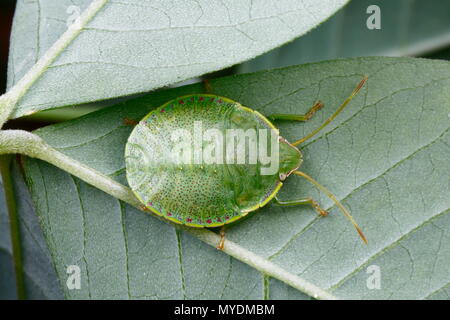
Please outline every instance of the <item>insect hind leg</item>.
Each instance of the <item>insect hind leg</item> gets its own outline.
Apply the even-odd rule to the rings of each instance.
[[[202,81],[204,92],[208,94],[212,94],[213,93],[213,89],[211,84],[209,80],[207,79],[203,79]]]
[[[133,119],[129,118],[124,118],[123,120],[123,124],[127,126],[135,126],[140,122]]]

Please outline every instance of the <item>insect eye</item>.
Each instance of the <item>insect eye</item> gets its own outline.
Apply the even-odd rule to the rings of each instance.
[[[283,181],[286,179],[286,174],[282,173],[280,173],[279,176],[280,180]]]

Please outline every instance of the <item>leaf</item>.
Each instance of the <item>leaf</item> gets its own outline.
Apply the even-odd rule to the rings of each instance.
[[[13,261],[12,257],[11,240],[8,213],[6,205],[3,184],[3,182],[0,189],[0,195],[1,199],[0,206],[0,285],[0,300],[11,299],[15,299],[17,295],[15,284],[15,277]]]
[[[448,159],[450,154],[448,129],[450,68],[446,62],[415,59],[366,58],[321,63],[219,79],[211,82],[215,93],[237,100],[267,115],[273,112],[302,113],[319,97],[327,106],[308,123],[279,123],[280,131],[289,140],[300,137],[317,126],[337,108],[364,74],[369,74],[369,83],[325,132],[304,146],[304,170],[333,191],[351,211],[369,238],[369,246],[364,246],[350,225],[333,206],[328,218],[319,219],[309,207],[282,208],[269,205],[229,230],[227,237],[259,255],[268,258],[290,272],[297,274],[343,298],[425,298],[442,297],[449,283],[448,264],[450,260]],[[60,281],[65,282],[67,265],[79,263],[82,267],[85,284],[82,291],[64,291],[68,298],[222,298],[305,298],[277,280],[266,281],[261,274],[184,234],[178,235],[172,227],[133,209],[47,164],[36,160],[27,160],[25,170]],[[123,147],[132,128],[123,124],[123,118],[139,119],[150,110],[172,98],[201,90],[198,84],[148,95],[70,122],[41,129],[36,132],[58,150],[124,183]],[[285,184],[280,194],[283,200],[312,194],[327,209],[332,203],[303,181],[292,177]],[[367,289],[367,266],[380,266],[382,276],[381,290]]]
[[[450,2],[440,2],[439,5],[427,0],[399,0],[395,1],[385,0],[358,0],[351,2],[334,16],[306,35],[286,45],[240,65],[237,72],[243,73],[272,68],[313,62],[331,59],[364,56],[420,56],[449,45],[450,41]],[[380,8],[381,20],[381,29],[368,30],[366,23],[371,14],[366,13],[370,5],[376,5]]]
[[[238,101],[267,115],[275,112],[304,113],[319,97],[326,106],[307,123],[277,122],[283,136],[292,141],[310,132],[332,114],[366,73],[370,79],[361,92],[325,131],[303,146],[304,162],[302,169],[335,193],[351,211],[369,239],[369,245],[364,245],[350,224],[325,196],[298,177],[289,177],[280,193],[280,199],[291,199],[311,195],[331,211],[328,217],[320,219],[310,207],[279,207],[269,204],[244,221],[233,225],[226,236],[256,254],[269,259],[289,272],[297,274],[341,298],[364,299],[406,299],[444,297],[450,281],[448,265],[450,258],[450,207],[448,175],[449,163],[450,66],[447,62],[407,58],[362,58],[317,63],[218,79],[211,82],[214,92]],[[83,291],[64,291],[68,298],[144,297],[149,298],[284,298],[306,298],[301,293],[274,279],[266,279],[254,270],[184,234],[178,235],[173,228],[141,212],[136,211],[46,163],[30,159],[25,164],[25,171],[49,247],[61,282],[66,282],[65,266],[78,263],[83,267]],[[201,86],[196,84],[147,95],[69,122],[40,129],[35,132],[60,151],[124,183],[124,145],[132,128],[123,124],[123,118],[138,119],[167,100],[189,93],[201,92]],[[369,290],[366,285],[368,277],[367,267],[377,265],[381,271],[381,290]]]
[[[26,299],[59,299],[63,296],[54,271],[48,248],[45,241],[35,212],[32,203],[29,192],[21,174],[15,164],[12,168],[13,185],[14,189],[19,220],[24,280]],[[9,220],[7,210],[4,204],[4,190],[2,185],[1,192],[0,231],[0,299],[17,299],[16,286],[12,255]]]
[[[42,218],[47,219],[42,225],[49,245],[54,255],[58,274],[67,298],[75,299],[178,299],[185,298],[196,299],[219,298],[262,299],[263,282],[260,274],[244,264],[218,252],[213,248],[187,235],[177,233],[172,227],[135,209],[43,162],[33,160],[28,163],[32,185],[31,190],[35,191],[35,202]],[[67,278],[66,269],[67,265],[78,265],[81,269],[81,290],[68,290],[65,284]],[[36,191],[41,188],[48,198]]]
[[[84,103],[143,92],[227,67],[251,58],[304,34],[327,18],[345,4],[347,0],[320,0],[252,1],[230,0],[226,1],[182,0],[151,2],[93,0],[61,1],[42,0],[38,1],[19,1],[15,15],[9,64],[9,87],[16,83],[44,54],[83,10],[91,15],[92,19],[85,24],[81,24],[82,29],[72,42],[68,40],[54,48],[57,58],[47,67],[18,104],[12,116],[16,117],[55,107]]]

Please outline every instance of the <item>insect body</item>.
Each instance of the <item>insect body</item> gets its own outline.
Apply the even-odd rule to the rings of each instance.
[[[193,227],[218,227],[233,222],[262,207],[272,200],[281,205],[292,205],[309,204],[321,215],[327,214],[311,197],[289,201],[280,201],[276,196],[286,178],[293,174],[304,177],[327,194],[353,223],[365,242],[365,237],[348,212],[332,194],[306,174],[298,170],[302,163],[302,154],[296,146],[315,134],[337,116],[363,85],[366,79],[365,77],[352,94],[330,118],[320,127],[304,138],[292,143],[281,137],[277,128],[269,120],[291,120],[306,121],[321,107],[322,103],[316,103],[306,115],[275,114],[267,118],[255,111],[227,98],[208,94],[195,94],[178,98],[168,102],[151,112],[138,123],[132,132],[126,145],[125,155],[127,179],[130,186],[145,208],[173,222]],[[219,247],[223,246],[223,240]]]

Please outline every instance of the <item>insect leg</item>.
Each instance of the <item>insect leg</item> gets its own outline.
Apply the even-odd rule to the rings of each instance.
[[[211,84],[209,80],[207,79],[203,79],[202,82],[204,87],[205,93],[211,94],[212,92],[213,94],[213,89]]]
[[[220,236],[221,238],[217,247],[218,250],[223,250],[224,246],[225,238],[225,226],[222,226],[220,232]]]
[[[309,110],[306,114],[299,115],[291,114],[273,114],[269,116],[268,115],[268,119],[272,121],[278,120],[282,120],[303,121],[307,121],[311,119],[315,112],[321,109],[324,105],[321,101],[317,101]]]
[[[152,211],[145,206],[146,205],[140,204],[139,207],[140,210],[143,211],[152,213]]]
[[[306,141],[311,138],[328,125],[337,115],[341,113],[348,104],[356,95],[364,85],[368,78],[369,77],[365,76],[363,78],[356,87],[351,94],[341,105],[335,112],[332,116],[331,116],[319,127],[314,130],[309,134],[301,139],[298,140],[292,143],[292,145],[296,146]]]
[[[128,118],[124,118],[123,121],[124,125],[130,126],[134,126],[138,124],[138,121]]]
[[[274,200],[277,205],[284,206],[306,205],[311,205],[317,213],[321,215],[321,216],[325,216],[328,215],[328,212],[321,208],[317,201],[316,201],[310,197],[293,200],[284,201],[280,200],[276,197],[275,196]]]

